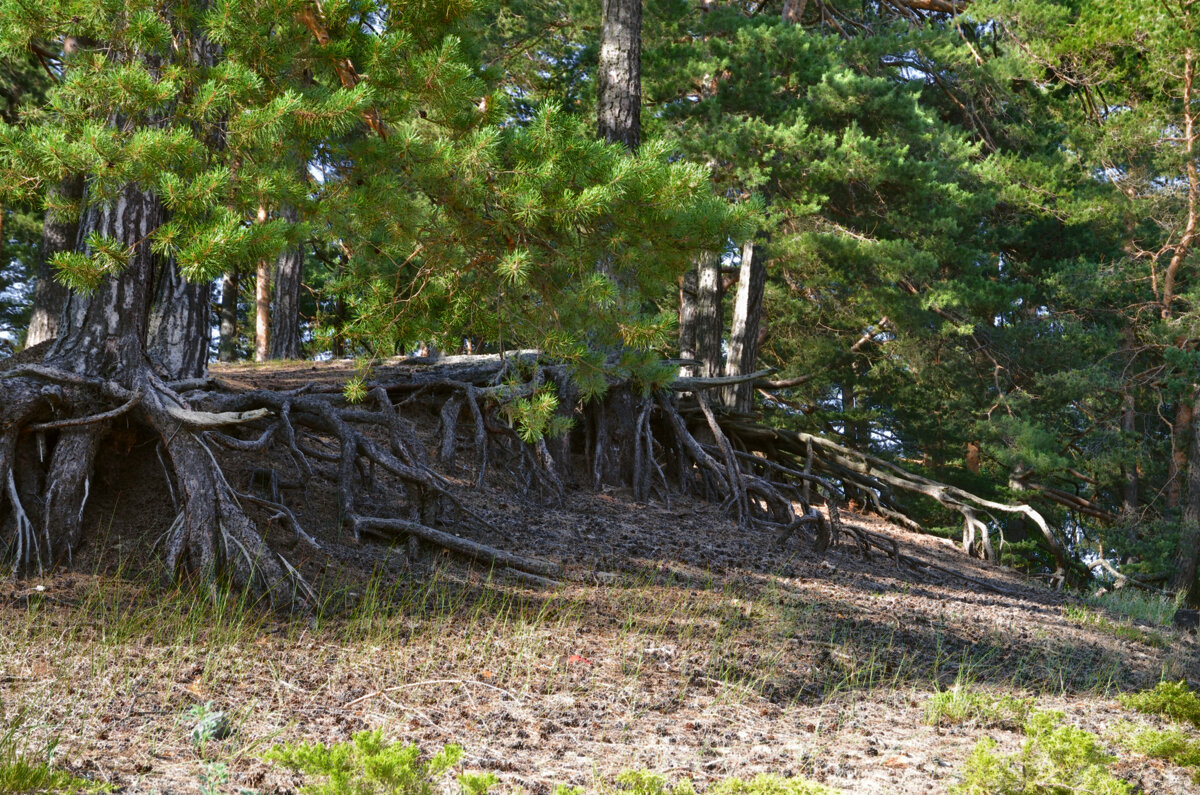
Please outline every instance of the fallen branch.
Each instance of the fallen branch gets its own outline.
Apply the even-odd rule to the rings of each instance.
[[[118,417],[135,407],[141,400],[141,392],[135,392],[124,404],[112,410],[88,416],[34,424],[27,426],[26,430],[33,431],[41,431],[94,424]]]
[[[548,561],[526,557],[475,542],[413,521],[373,517],[351,516],[350,520],[358,532],[367,531],[386,537],[402,534],[411,535],[460,554],[473,560],[482,561],[491,565],[512,569],[546,578],[560,577],[563,573],[563,566]]]

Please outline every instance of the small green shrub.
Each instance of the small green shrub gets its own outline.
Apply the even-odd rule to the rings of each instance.
[[[208,742],[224,739],[230,736],[232,731],[228,718],[224,712],[214,709],[211,701],[204,704],[198,704],[194,706],[186,713],[187,717],[196,721],[190,732],[190,736],[193,744],[203,747]]]
[[[1200,742],[1180,729],[1160,730],[1148,729],[1138,730],[1130,724],[1120,724],[1115,732],[1116,740],[1129,749],[1148,757],[1163,759],[1185,768],[1191,769],[1194,780],[1200,783]]]
[[[1176,682],[1160,682],[1154,689],[1140,693],[1130,694],[1122,694],[1119,698],[1124,707],[1144,713],[1163,715],[1176,722],[1185,722],[1200,728],[1200,700],[1184,681]]]
[[[1112,775],[1107,766],[1116,759],[1104,751],[1096,735],[1063,722],[1064,716],[1059,712],[1034,712],[1023,726],[1027,738],[1019,753],[1007,755],[997,754],[995,741],[987,737],[979,741],[967,762],[962,781],[950,791],[962,795],[1066,795],[1085,792],[1097,795],[1127,795],[1134,791],[1131,784]]]
[[[53,768],[53,758],[57,745],[57,739],[51,739],[42,744],[30,747],[21,742],[20,735],[25,723],[25,712],[20,712],[5,726],[0,738],[0,795],[15,795],[27,793],[83,793],[111,791],[111,787],[75,777],[66,772]]]
[[[628,771],[619,775],[617,780],[622,788],[622,792],[631,795],[694,795],[695,791],[690,779],[685,779],[672,787],[668,788],[664,777],[645,770],[639,771]]]
[[[717,783],[707,790],[707,795],[833,795],[836,790],[796,777],[787,778],[771,775],[760,775],[748,782],[734,777]],[[623,788],[622,793],[630,795],[695,795],[696,791],[690,779],[685,779],[669,788],[662,776],[644,770],[621,773],[617,781]]]
[[[274,746],[264,757],[308,776],[317,776],[324,779],[322,783],[307,785],[300,792],[319,795],[434,795],[442,778],[462,757],[462,748],[450,744],[426,761],[422,761],[420,751],[416,745],[384,742],[381,730],[356,733],[351,742],[332,745],[316,744],[287,744]],[[485,795],[496,781],[490,775],[471,775],[458,779],[463,791],[472,795]]]
[[[1029,715],[1034,702],[1033,698],[1020,699],[1013,696],[1000,696],[974,691],[957,683],[952,689],[938,692],[931,697],[926,710],[926,720],[930,725],[959,724],[974,720],[984,725],[1015,730],[1023,726]]]
[[[380,731],[356,734],[351,743],[331,745],[315,744],[288,744],[275,746],[263,757],[305,774],[323,778],[322,783],[304,786],[300,791],[312,795],[434,795],[445,774],[461,759],[462,749],[457,746],[448,746],[426,762],[421,762],[419,749],[414,745],[387,744]],[[761,775],[749,782],[734,778],[719,782],[706,791],[710,795],[835,795],[835,790],[798,778]],[[669,787],[664,777],[646,770],[623,772],[617,779],[622,795],[697,795],[692,782],[687,778]],[[492,774],[461,774],[457,780],[463,795],[487,795],[498,782]],[[585,795],[582,788],[559,785],[553,790],[554,795]]]
[[[832,795],[836,790],[796,777],[786,778],[766,774],[758,776],[748,783],[737,779],[731,779],[718,783],[708,790],[709,795]]]

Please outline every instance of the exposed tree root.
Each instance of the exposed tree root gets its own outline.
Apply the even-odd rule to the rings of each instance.
[[[736,378],[682,378],[665,391],[647,397],[627,381],[613,384],[604,399],[578,404],[565,368],[540,363],[532,351],[505,357],[452,357],[403,369],[391,381],[371,384],[365,402],[349,406],[340,391],[310,386],[290,391],[238,390],[213,378],[164,383],[147,365],[119,382],[81,375],[53,363],[16,367],[0,376],[0,492],[0,540],[7,538],[14,571],[27,571],[71,556],[83,539],[82,521],[100,440],[114,423],[135,424],[152,434],[177,513],[165,536],[167,568],[209,579],[224,577],[284,608],[310,603],[314,594],[299,572],[269,545],[247,512],[247,505],[266,512],[312,550],[322,549],[285,503],[275,463],[259,472],[259,490],[231,485],[213,447],[291,462],[300,483],[322,478],[335,486],[341,520],[353,536],[418,539],[542,585],[570,579],[611,580],[605,573],[573,573],[557,563],[517,555],[447,530],[502,532],[460,498],[461,449],[473,448],[473,470],[465,473],[477,489],[492,475],[508,472],[519,486],[536,489],[544,499],[560,501],[572,483],[628,488],[635,500],[669,499],[678,490],[714,501],[743,530],[771,531],[782,544],[799,532],[809,536],[817,555],[848,536],[864,556],[879,548],[900,563],[907,563],[895,544],[841,521],[837,505],[848,483],[863,493],[888,517],[914,524],[898,510],[895,490],[927,495],[964,516],[964,546],[970,553],[993,557],[985,518],[993,511],[1022,514],[1040,528],[1063,573],[1073,565],[1059,540],[1033,507],[994,502],[908,472],[888,462],[811,435],[755,424],[747,416],[722,413],[710,405],[706,392],[761,377],[766,371]],[[505,409],[548,383],[556,384],[577,429],[568,438],[525,443],[506,418]],[[418,409],[439,418],[433,448],[440,474],[407,414]],[[374,516],[377,494],[393,505],[399,493],[401,517]],[[14,474],[18,454],[37,462],[34,473]],[[826,505],[827,517],[810,504],[814,487]]]

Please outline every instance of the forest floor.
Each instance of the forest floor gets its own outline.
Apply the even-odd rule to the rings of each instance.
[[[547,505],[503,477],[476,490],[469,469],[447,472],[468,504],[503,531],[476,541],[561,562],[581,573],[598,569],[616,573],[615,582],[539,587],[494,574],[431,548],[356,544],[336,531],[334,490],[319,481],[284,485],[284,496],[305,528],[323,541],[323,553],[292,544],[289,554],[325,597],[313,615],[288,619],[265,613],[230,595],[205,596],[160,584],[146,550],[172,519],[160,468],[152,454],[130,456],[127,469],[102,473],[87,518],[101,553],[77,560],[75,571],[0,584],[0,714],[9,725],[22,709],[27,744],[58,736],[58,765],[129,792],[295,792],[302,780],[260,757],[273,744],[288,741],[339,743],[368,728],[431,752],[450,742],[464,747],[462,770],[495,772],[502,792],[550,793],[557,783],[608,792],[619,771],[648,768],[672,781],[690,777],[700,791],[718,780],[767,773],[802,776],[849,793],[944,792],[961,779],[967,758],[981,737],[993,737],[1000,752],[1018,752],[1024,739],[1015,727],[929,719],[934,695],[952,689],[1029,697],[1097,736],[1118,758],[1111,771],[1149,793],[1193,792],[1189,771],[1124,750],[1112,739],[1121,721],[1162,726],[1119,705],[1117,694],[1152,687],[1164,678],[1200,683],[1200,652],[1195,636],[1123,616],[1033,583],[1014,571],[968,559],[952,543],[851,512],[845,519],[897,540],[900,551],[940,568],[902,566],[878,551],[866,559],[846,540],[819,558],[801,538],[780,546],[769,533],[742,533],[713,506],[689,499],[632,504],[625,494],[571,489],[561,505]],[[279,388],[304,383],[308,368],[231,368],[215,374],[233,381]],[[233,735],[197,747],[189,733],[205,704],[231,716]],[[284,549],[291,543],[279,527],[269,537]],[[346,379],[349,369],[331,367],[322,377]],[[386,510],[389,494],[380,492],[373,507]]]

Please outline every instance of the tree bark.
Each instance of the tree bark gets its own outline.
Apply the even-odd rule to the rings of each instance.
[[[1126,464],[1124,474],[1122,515],[1127,519],[1133,519],[1137,513],[1139,488],[1139,479],[1138,466],[1136,460]],[[1123,395],[1122,408],[1122,430],[1126,440],[1136,439],[1136,423],[1135,398],[1132,392],[1127,392]]]
[[[598,132],[602,139],[623,144],[631,151],[636,151],[640,143],[641,67],[641,33],[642,15],[641,0],[602,0],[602,24],[598,71]]]
[[[265,258],[258,260],[256,274],[256,286],[255,361],[262,362],[267,360],[270,355],[270,302],[271,272],[270,261]],[[258,210],[258,223],[264,223],[267,219],[266,207],[260,206]]]
[[[698,271],[694,262],[681,279],[679,294],[680,305],[679,312],[679,340],[680,358],[684,360],[695,360],[697,355],[696,336],[697,332],[696,325],[698,314],[697,308],[698,286]],[[693,367],[685,365],[680,368],[680,376],[685,377],[693,375]]]
[[[165,220],[162,205],[153,194],[128,185],[112,205],[89,205],[81,219],[78,238],[82,241],[93,231],[114,239],[129,242],[133,248],[127,264],[118,277],[105,279],[92,294],[70,293],[58,337],[47,358],[59,362],[61,367],[80,374],[104,375],[133,372],[144,363],[157,259],[150,249],[149,236]]]
[[[220,336],[218,360],[222,362],[231,362],[236,359],[237,347],[237,318],[239,283],[239,274],[236,269],[224,275],[222,283],[219,332]]]
[[[783,7],[781,16],[784,23],[789,24],[801,24],[807,0],[785,0]]]
[[[729,354],[725,369],[726,375],[734,376],[754,372],[756,368],[762,323],[763,298],[766,279],[766,266],[765,247],[748,240],[743,246],[739,279],[730,333]],[[724,395],[725,405],[739,412],[750,412],[753,406],[754,385],[749,381],[727,388]]]
[[[207,282],[194,284],[184,279],[172,261],[160,268],[155,301],[150,320],[148,354],[167,380],[179,380],[201,377],[207,369],[210,331],[210,286]]]
[[[965,464],[967,470],[973,474],[979,474],[981,467],[981,443],[977,440],[972,440],[967,443],[966,449]]]
[[[1183,508],[1179,539],[1176,554],[1176,568],[1173,585],[1176,591],[1183,593],[1189,605],[1194,606],[1200,603],[1200,593],[1197,588],[1197,571],[1200,560],[1200,424],[1192,423],[1186,473],[1186,501]],[[1196,408],[1200,408],[1200,393],[1193,397],[1197,402]]]
[[[270,344],[270,359],[298,359],[301,355],[299,300],[303,262],[303,249],[299,246],[294,246],[282,251],[276,262],[274,293],[275,302],[271,317]],[[285,206],[281,211],[281,216],[292,225],[299,221],[299,214],[295,207]]]
[[[1188,446],[1191,439],[1194,410],[1193,403],[1186,397],[1180,397],[1171,431],[1171,457],[1169,461],[1168,478],[1166,493],[1166,508],[1171,509],[1179,508],[1184,495],[1183,481],[1186,476],[1186,470],[1188,459]]]
[[[60,216],[47,209],[43,224],[42,247],[36,268],[34,294],[30,322],[25,343],[28,348],[57,337],[61,314],[67,302],[68,290],[55,279],[50,261],[54,254],[74,250],[78,233],[79,219],[73,215]],[[63,180],[52,192],[52,197],[77,203],[83,196],[84,178],[76,176]]]
[[[697,290],[695,326],[696,356],[701,363],[696,374],[702,377],[716,377],[723,373],[722,357],[723,317],[722,299],[723,295],[723,284],[720,272],[720,256],[715,253],[701,255],[697,262]]]

